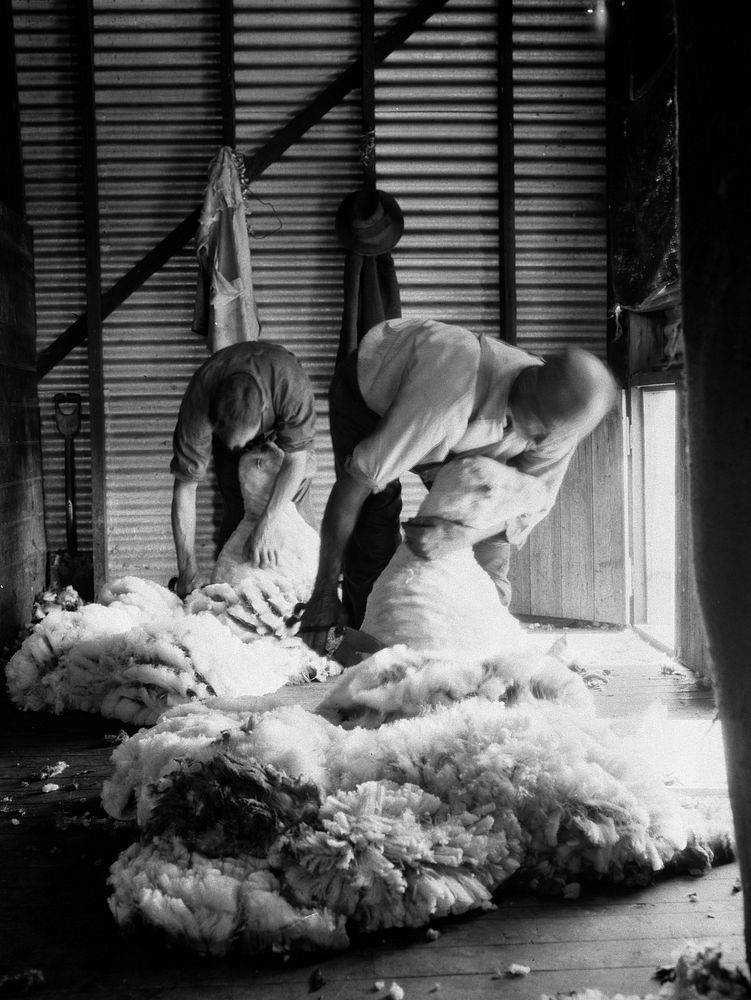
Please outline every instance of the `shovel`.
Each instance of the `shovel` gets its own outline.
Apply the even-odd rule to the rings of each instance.
[[[74,436],[79,432],[81,420],[81,396],[76,393],[56,393],[54,397],[54,409],[57,428],[65,440],[65,472],[66,548],[50,554],[48,569],[49,584],[56,590],[71,585],[84,600],[93,600],[94,594],[92,552],[78,552],[75,494]]]

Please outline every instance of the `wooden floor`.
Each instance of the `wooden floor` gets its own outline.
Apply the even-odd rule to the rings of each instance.
[[[724,866],[701,878],[677,878],[635,893],[591,896],[568,902],[499,894],[496,911],[436,923],[439,936],[430,940],[423,931],[375,936],[356,942],[345,954],[263,962],[246,959],[211,960],[164,946],[142,935],[125,936],[118,931],[106,905],[109,863],[133,840],[133,830],[116,827],[103,816],[97,799],[118,725],[92,716],[56,717],[18,712],[5,702],[0,705],[0,982],[36,968],[45,976],[39,997],[93,997],[171,1000],[262,998],[273,1000],[384,997],[394,981],[402,987],[406,999],[435,996],[442,1000],[503,997],[536,1000],[542,995],[594,987],[608,993],[656,993],[660,985],[650,977],[688,941],[721,944],[730,963],[742,962],[742,905],[736,864]],[[698,794],[721,794],[724,781],[721,746],[710,691],[631,633],[593,631],[569,631],[569,650],[586,671],[607,670],[595,695],[599,713],[627,733],[634,730],[634,719],[654,705],[661,723],[646,728],[677,781]],[[544,648],[561,634],[541,627],[531,633]],[[44,780],[43,769],[62,760],[68,765],[62,775]],[[510,977],[506,971],[513,962],[531,968],[528,976]],[[42,792],[46,780],[60,785],[59,791]]]

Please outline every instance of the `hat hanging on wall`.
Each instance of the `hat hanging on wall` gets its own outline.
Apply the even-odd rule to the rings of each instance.
[[[341,243],[347,250],[366,256],[374,256],[390,252],[396,245],[403,234],[404,222],[402,212],[395,198],[377,188],[374,192],[363,190],[351,193],[344,198],[337,211],[335,225],[337,235]]]

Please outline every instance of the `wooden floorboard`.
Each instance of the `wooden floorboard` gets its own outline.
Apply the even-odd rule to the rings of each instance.
[[[40,968],[46,980],[39,997],[101,997],[116,1000],[213,1000],[383,997],[394,980],[404,989],[406,998],[537,1000],[540,996],[590,987],[609,993],[656,993],[660,985],[651,976],[688,941],[721,944],[730,963],[743,962],[742,902],[736,864],[721,866],[702,878],[680,877],[634,892],[608,892],[568,902],[518,894],[499,894],[495,910],[437,922],[438,938],[430,941],[423,930],[375,935],[355,941],[347,953],[261,961],[242,958],[206,959],[145,935],[120,933],[109,913],[106,880],[110,863],[135,837],[132,828],[110,822],[100,810],[99,793],[121,725],[93,716],[71,714],[60,717],[19,711],[0,701],[0,977]],[[628,736],[649,706],[663,705],[664,725],[653,727],[656,741],[664,731],[676,746],[679,783],[708,794],[721,793],[725,776],[716,768],[719,734],[710,690],[629,633],[568,630],[568,648],[585,670],[608,670],[595,696],[598,712]],[[697,734],[712,741],[701,748],[700,761],[714,763],[695,776],[687,771]],[[561,636],[561,630],[539,629],[531,633],[543,648]],[[322,695],[312,687],[286,695],[313,706]],[[505,971],[512,962],[531,967],[529,975],[509,978]],[[44,769],[63,760],[68,767],[57,777],[44,777]],[[323,982],[311,991],[311,975],[319,969]],[[52,792],[41,790],[49,781],[60,787]]]

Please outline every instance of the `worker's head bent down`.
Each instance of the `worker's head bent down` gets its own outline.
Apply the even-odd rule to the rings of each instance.
[[[235,372],[222,380],[218,385],[215,400],[211,408],[210,417],[215,437],[231,452],[240,452],[260,436],[263,419],[264,408],[268,405],[257,379],[248,372]]]
[[[615,380],[605,365],[593,354],[580,348],[570,348],[550,356],[543,365],[533,365],[522,369],[511,387],[508,398],[508,408],[514,421],[532,441],[539,442],[555,435],[574,434],[580,440],[593,430],[614,405],[617,393]]]

